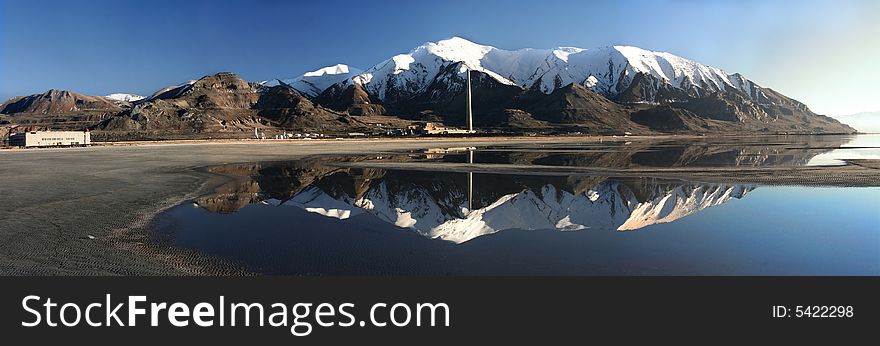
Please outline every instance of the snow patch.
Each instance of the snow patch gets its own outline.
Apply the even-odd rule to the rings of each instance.
[[[140,95],[125,93],[112,93],[103,97],[116,101],[121,102],[133,102],[144,99],[146,97]]]
[[[283,205],[293,206],[301,208],[309,212],[318,214],[329,217],[340,219],[347,219],[352,216],[357,215],[363,212],[361,209],[354,208],[351,204],[343,200],[334,198],[318,188],[314,187],[310,187],[294,196],[289,200],[283,203]]]
[[[353,76],[362,73],[362,70],[343,64],[337,64],[313,71],[307,72],[300,76],[294,78],[265,81],[260,84],[269,87],[276,86],[282,83],[288,85],[305,96],[314,98],[331,86],[338,83],[349,79]]]

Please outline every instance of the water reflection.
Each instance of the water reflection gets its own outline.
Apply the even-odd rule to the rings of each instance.
[[[335,166],[341,162],[445,162],[590,167],[767,167],[807,165],[814,156],[827,152],[852,139],[838,136],[799,137],[763,138],[760,142],[698,139],[690,142],[603,142],[574,146],[485,147],[435,148],[404,153],[392,153],[358,156],[328,156],[264,164],[238,164],[213,167],[209,171],[236,178],[213,193],[198,199],[195,204],[208,210],[220,213],[232,213],[251,203],[297,207],[309,212],[337,219],[346,219],[362,213],[369,213],[394,226],[413,230],[424,236],[460,243],[484,235],[510,229],[536,230],[541,229],[573,230],[594,229],[626,231],[673,221],[734,199],[742,198],[755,187],[750,184],[703,183],[652,178],[619,178],[595,176],[538,176],[463,172],[405,171]]]
[[[382,170],[374,169],[304,167],[300,161],[266,166],[258,165],[226,166],[224,171],[240,170],[248,179],[227,185],[223,191],[198,199],[197,205],[209,210],[224,213],[233,212],[250,203],[263,203],[276,206],[295,207],[330,218],[345,219],[364,213],[369,213],[394,226],[413,230],[425,236],[460,243],[484,235],[510,229],[534,230],[541,229],[574,230],[590,229],[613,230],[634,230],[653,224],[671,222],[713,206],[744,197],[754,186],[738,184],[707,184],[667,181],[650,178],[560,177]]]
[[[859,274],[880,272],[879,236],[863,232],[880,220],[857,202],[878,194],[877,188],[781,188],[752,183],[659,178],[650,174],[623,176],[500,173],[491,171],[492,165],[591,167],[796,167],[810,164],[812,159],[852,139],[826,136],[814,141],[697,141],[693,143],[635,142],[590,143],[582,145],[534,145],[446,148],[350,156],[316,156],[295,161],[222,165],[206,169],[229,180],[214,191],[193,201],[196,208],[181,206],[166,213],[161,230],[175,239],[173,244],[240,261],[257,272],[309,274],[626,274],[762,274]],[[370,163],[429,164],[412,170],[371,168]],[[452,171],[430,169],[448,163],[482,165],[480,171],[470,170],[471,165]],[[854,250],[841,256],[840,247]]]
[[[811,158],[807,165],[838,165],[843,164],[845,159],[861,159],[880,160],[880,134],[874,134],[870,135],[859,135],[846,142],[842,147],[826,152],[817,155]]]
[[[590,167],[622,168],[627,167],[765,167],[800,166],[808,164],[814,156],[836,150],[854,150],[841,147],[858,139],[862,142],[866,136],[780,136],[755,138],[695,138],[685,141],[609,141],[580,144],[576,146],[568,144],[547,144],[531,146],[492,146],[478,148],[474,163],[482,163]],[[467,155],[466,148],[454,148],[446,153],[441,149],[426,150],[425,158],[446,162],[465,162]],[[846,157],[842,153],[836,157]]]

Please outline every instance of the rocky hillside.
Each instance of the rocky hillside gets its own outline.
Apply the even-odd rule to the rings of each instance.
[[[648,128],[631,121],[629,111],[623,106],[613,102],[590,89],[578,84],[571,84],[556,89],[548,95],[535,91],[529,96],[534,102],[522,101],[523,108],[537,119],[559,124],[588,124],[602,131],[616,131],[648,132]],[[522,97],[527,100],[529,97]]]
[[[0,114],[5,115],[3,121],[12,124],[42,128],[52,128],[66,130],[81,130],[89,127],[93,127],[98,123],[121,111],[123,106],[106,97],[84,95],[66,90],[57,90],[53,89],[44,93],[25,96],[15,97],[0,105]]]
[[[348,114],[327,109],[314,103],[286,84],[270,87],[245,81],[232,73],[223,72],[160,90],[149,97],[136,100],[82,95],[74,92],[53,90],[40,94],[14,98],[2,104],[3,121],[8,124],[35,126],[39,128],[71,130],[89,128],[97,130],[92,136],[103,139],[173,138],[212,137],[252,137],[255,129],[278,133],[285,130],[339,132],[362,126],[359,121],[352,119]]]
[[[239,133],[249,137],[255,129],[293,129],[323,131],[342,131],[356,124],[347,115],[331,111],[316,105],[287,85],[268,87],[245,81],[231,73],[217,73],[183,85],[161,91],[142,101],[134,103],[132,107],[101,123],[99,128],[106,131],[162,131],[184,133]]]
[[[320,104],[335,110],[346,112],[352,115],[378,115],[386,113],[386,108],[372,100],[360,84],[345,85],[333,84],[316,97],[315,101]]]
[[[95,96],[88,96],[65,90],[58,90],[52,89],[42,94],[37,94],[20,97],[16,97],[0,105],[0,113],[7,114],[27,113],[36,114],[61,114],[85,111],[95,111],[114,110],[120,108],[111,100],[103,97]]]

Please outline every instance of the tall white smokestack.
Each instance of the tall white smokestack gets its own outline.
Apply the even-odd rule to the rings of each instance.
[[[467,110],[467,121],[468,129],[469,133],[474,131],[473,130],[472,107],[471,81],[471,72],[469,68],[467,70]]]

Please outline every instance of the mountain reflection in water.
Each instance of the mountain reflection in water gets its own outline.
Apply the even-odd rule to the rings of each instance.
[[[303,167],[301,161],[267,166],[254,165],[226,166],[225,171],[239,170],[243,173],[255,170],[260,173],[226,187],[227,191],[200,198],[196,202],[200,207],[220,213],[230,213],[250,203],[262,202],[271,205],[295,207],[331,218],[344,219],[363,213],[369,213],[397,227],[411,229],[425,236],[460,243],[484,235],[510,229],[530,230],[555,229],[564,231],[588,229],[609,230],[635,230],[652,224],[669,222],[746,195],[754,187],[740,184],[710,184],[671,182],[650,178],[559,177],[486,174],[472,174],[470,182],[467,173],[403,171],[370,169],[319,167]]]
[[[395,226],[414,230],[424,236],[461,243],[479,236],[509,229],[542,229],[579,230],[583,229],[634,230],[653,224],[669,222],[743,196],[755,187],[741,184],[714,184],[644,178],[614,178],[590,176],[539,176],[391,170],[335,167],[337,162],[438,162],[616,168],[639,167],[758,167],[803,166],[814,156],[840,146],[850,139],[836,136],[813,137],[797,136],[764,139],[760,144],[739,140],[698,139],[686,142],[638,142],[616,141],[571,145],[544,145],[528,147],[436,148],[412,152],[340,157],[315,157],[292,162],[230,165],[210,168],[212,172],[240,178],[223,187],[215,194],[198,199],[197,204],[211,211],[229,214],[250,203],[261,202],[272,205],[292,206],[329,217],[344,219],[362,213],[369,213]]]
[[[159,218],[159,234],[171,238],[173,245],[233,260],[256,272],[315,275],[353,274],[606,275],[759,274],[839,275],[880,273],[880,256],[875,245],[880,239],[869,230],[879,217],[863,209],[870,204],[855,202],[879,193],[874,183],[833,187],[782,187],[716,178],[710,182],[636,175],[622,176],[492,171],[492,165],[622,168],[734,167],[795,167],[808,165],[813,157],[836,149],[845,159],[847,138],[823,137],[815,141],[785,141],[743,144],[707,140],[684,144],[625,142],[596,143],[576,146],[559,145],[444,148],[363,155],[321,155],[294,161],[222,165],[206,168],[211,173],[226,180],[216,190],[193,201],[194,208],[184,205],[173,208]],[[471,171],[468,165],[453,170],[433,169],[448,163],[483,165],[481,171]],[[375,168],[374,164],[413,165],[411,169]]]

